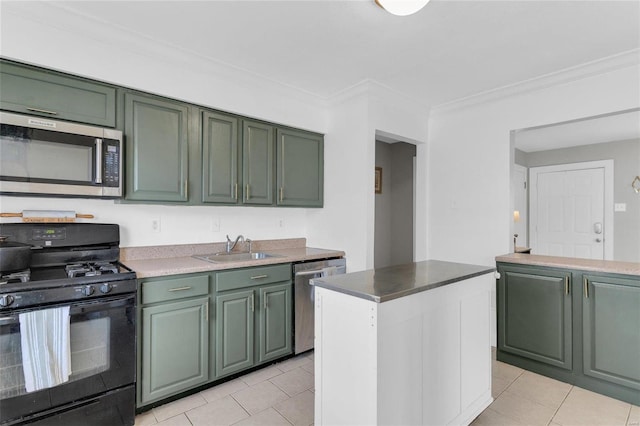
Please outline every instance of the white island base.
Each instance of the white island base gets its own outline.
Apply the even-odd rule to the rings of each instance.
[[[319,286],[315,287],[315,425],[467,425],[493,401],[491,393],[490,294],[495,284],[494,274],[485,274],[380,303]]]

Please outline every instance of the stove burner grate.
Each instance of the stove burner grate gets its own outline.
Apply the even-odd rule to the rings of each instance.
[[[5,284],[23,282],[21,283],[29,282],[31,274],[29,269],[21,271],[15,272],[8,274],[0,276],[0,285]]]
[[[108,262],[97,262],[93,263],[78,263],[66,265],[65,270],[69,278],[81,277],[86,276],[86,277],[97,276],[105,274],[116,274],[119,272],[117,266]]]

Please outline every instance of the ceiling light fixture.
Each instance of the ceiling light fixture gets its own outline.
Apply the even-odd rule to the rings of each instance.
[[[429,0],[375,0],[376,4],[388,12],[394,15],[401,16],[405,16],[413,14],[417,12],[421,9],[427,4]]]

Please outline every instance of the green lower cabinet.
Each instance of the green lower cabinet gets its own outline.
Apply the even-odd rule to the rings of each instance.
[[[636,280],[599,276],[583,275],[583,344],[584,374],[595,378],[622,385],[640,391],[640,279]]]
[[[138,379],[141,386],[141,401],[143,405],[175,394],[206,382],[208,378],[209,340],[208,297],[200,297],[181,301],[164,303],[142,308],[142,368],[141,375]]]
[[[572,369],[572,307],[570,290],[571,286],[571,272],[510,267],[504,267],[501,271],[501,278],[498,284],[499,328],[499,349],[508,352],[568,370]]]
[[[218,378],[250,368],[265,362],[292,354],[292,297],[291,264],[284,264],[238,269],[218,272],[214,274],[215,302],[216,306],[215,365],[215,376]]]
[[[216,377],[220,377],[249,368],[254,365],[254,322],[255,298],[253,290],[243,290],[216,296]]]
[[[291,284],[282,284],[268,287],[260,288],[259,293],[262,308],[259,313],[259,334],[258,361],[263,362],[290,354],[292,350],[291,338],[292,334],[291,300]]]
[[[640,401],[640,277],[620,274],[498,262],[497,267],[500,277],[497,283],[497,303],[498,337],[497,360],[507,363],[637,405]]]

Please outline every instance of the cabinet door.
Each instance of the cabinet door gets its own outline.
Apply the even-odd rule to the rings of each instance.
[[[208,112],[203,112],[202,116],[203,134],[202,179],[203,187],[202,202],[236,204],[240,201],[238,197],[239,173],[238,120],[236,117]]]
[[[289,283],[259,288],[260,309],[259,316],[259,362],[262,362],[290,354],[292,352],[291,337],[292,332],[291,307],[291,283]]]
[[[249,368],[254,365],[254,321],[255,299],[253,290],[239,291],[216,296],[216,376],[218,377]]]
[[[273,166],[274,160],[273,127],[260,123],[248,121],[243,121],[243,128],[243,204],[269,205],[273,203]]]
[[[611,277],[583,275],[583,344],[584,374],[635,389],[640,391],[640,279],[624,279]]]
[[[208,296],[199,298],[161,304],[149,307],[142,307],[142,373],[140,379],[142,387],[141,398],[143,404],[175,394],[208,381],[208,338],[209,334],[208,307]]]
[[[277,205],[288,206],[322,207],[323,203],[323,136],[301,131],[278,129],[277,134]]]
[[[132,200],[159,201],[188,201],[188,107],[181,103],[139,94],[127,93],[125,97],[125,127],[127,176],[126,181],[127,190],[126,198]]]
[[[571,282],[571,273],[545,269],[505,267],[500,269],[502,276],[498,284],[498,349],[568,370],[572,369]]]
[[[108,127],[114,127],[116,111],[116,88],[48,71],[25,67],[2,61],[0,65],[0,85],[2,89],[2,95],[0,99],[0,109],[8,110],[26,114],[98,125]]]

